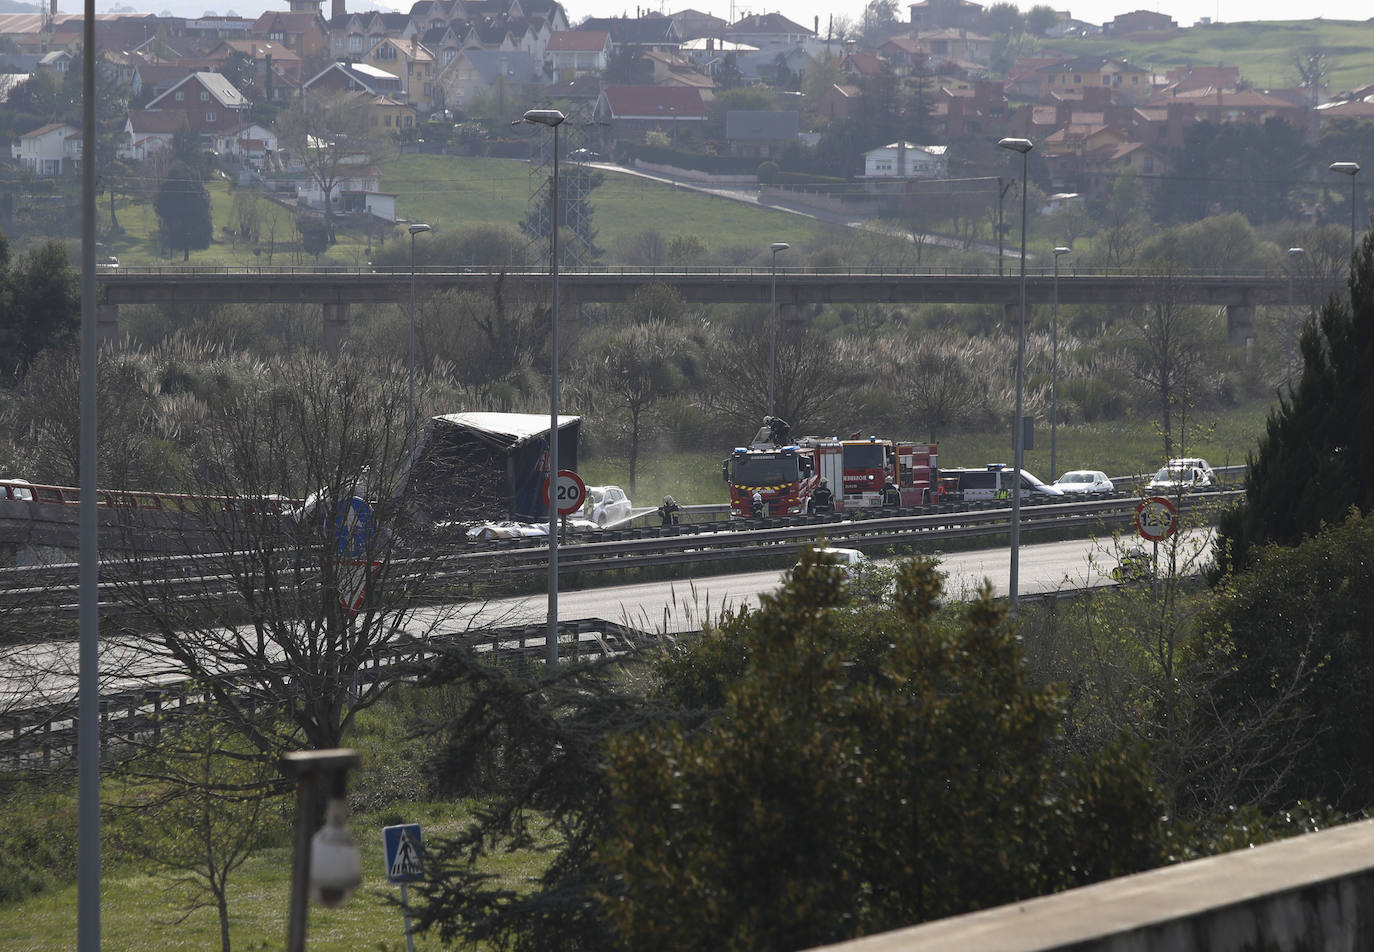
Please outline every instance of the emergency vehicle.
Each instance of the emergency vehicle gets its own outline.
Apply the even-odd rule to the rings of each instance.
[[[753,515],[753,496],[758,493],[766,516],[795,515],[811,512],[811,498],[823,477],[833,493],[835,511],[882,507],[883,486],[890,477],[899,489],[902,507],[928,503],[938,476],[938,445],[901,443],[875,437],[866,439],[808,436],[792,441],[778,438],[778,430],[765,425],[748,446],[736,447],[722,465],[722,475],[730,488],[731,516],[744,519]]]

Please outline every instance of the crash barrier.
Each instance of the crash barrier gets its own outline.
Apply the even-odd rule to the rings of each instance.
[[[544,658],[548,626],[540,623],[433,634],[423,639],[404,639],[375,652],[354,678],[355,691],[374,684],[417,679],[440,654],[461,646],[504,663]],[[160,737],[163,730],[205,699],[206,686],[191,680],[161,679],[155,684],[138,685],[102,692],[99,704],[102,759],[112,757],[122,745]],[[17,704],[0,715],[0,765],[51,767],[75,755],[78,736],[77,698],[73,696],[29,705]],[[594,618],[559,622],[559,655],[566,660],[632,653],[657,637],[618,623]],[[235,691],[251,700],[256,697],[265,710],[276,702],[246,684]],[[237,679],[231,674],[224,679],[232,685]]]
[[[1008,952],[1116,952],[1120,950],[1167,950],[1171,952],[1307,952],[1311,950],[1355,952],[1374,948],[1374,820],[1363,821],[1115,879],[1064,892],[824,947],[824,952],[967,952],[974,949]]]
[[[862,510],[862,519],[829,514],[773,520],[735,520],[718,529],[702,523],[617,532],[618,538],[600,541],[603,534],[589,534],[559,546],[560,572],[595,572],[793,555],[822,536],[830,543],[864,550],[990,536],[1009,533],[1011,510],[1004,502],[975,504],[972,508],[930,507],[902,510]],[[548,548],[545,536],[472,543],[456,554],[426,560],[426,578],[433,584],[471,580],[498,581],[547,571]],[[44,610],[58,617],[77,617],[77,564],[63,563],[44,567],[0,569],[0,609]],[[1037,533],[1101,531],[1131,526],[1140,499],[1125,495],[1082,502],[1023,504],[1021,511],[1023,536]],[[160,578],[162,587],[203,596],[232,591],[233,579],[215,567],[227,557],[214,554],[141,559],[140,568],[146,578]],[[1241,494],[1240,490],[1191,494],[1180,499],[1182,513],[1232,504]],[[101,581],[102,613],[122,612],[111,582]],[[403,572],[407,560],[399,557],[394,564]]]
[[[97,506],[177,512],[194,512],[208,509],[258,512],[276,514],[289,511],[299,506],[301,501],[271,495],[258,498],[155,492],[131,490],[97,490]],[[30,483],[23,480],[0,480],[0,499],[51,504],[78,506],[81,501],[79,488]]]

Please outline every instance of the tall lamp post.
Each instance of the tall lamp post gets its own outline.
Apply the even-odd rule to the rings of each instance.
[[[1290,395],[1292,391],[1291,383],[1293,348],[1293,272],[1296,258],[1305,253],[1305,249],[1298,247],[1292,247],[1287,250],[1288,276],[1288,297],[1286,347],[1286,385]]]
[[[1015,477],[1013,481],[1008,596],[1011,607],[1014,611],[1018,603],[1021,497],[1021,484],[1024,455],[1023,399],[1026,308],[1026,226],[1027,206],[1026,197],[1027,155],[1033,148],[1032,140],[1024,138],[1004,138],[998,141],[999,147],[1022,154],[1021,195],[1020,307],[1018,324],[1015,413],[1013,428]]]
[[[1058,246],[1053,249],[1054,261],[1053,305],[1052,318],[1052,392],[1051,415],[1051,463],[1050,478],[1057,478],[1057,445],[1056,440],[1057,432],[1057,338],[1059,295],[1059,260],[1061,255],[1069,253],[1071,248]]]
[[[415,241],[417,234],[431,231],[431,226],[425,223],[413,223],[408,226],[410,238],[409,358],[408,366],[409,384],[409,397],[407,421],[407,429],[409,440],[410,465],[414,466],[415,438],[415,354],[416,298]]]
[[[774,242],[769,246],[772,253],[771,274],[770,342],[769,349],[769,377],[768,400],[768,415],[772,416],[774,412],[775,353],[776,349],[777,301],[776,288],[776,264],[778,252],[787,250],[790,246],[787,242]]]
[[[523,113],[522,121],[547,126],[553,129],[553,170],[551,186],[551,245],[550,270],[552,289],[550,415],[548,458],[549,483],[548,516],[548,595],[546,649],[546,660],[549,665],[556,665],[558,660],[558,516],[555,492],[559,470],[558,453],[559,275],[558,241],[559,221],[558,187],[559,143],[558,128],[567,118],[559,110],[533,109]]]
[[[1351,217],[1350,240],[1351,255],[1353,259],[1355,251],[1356,217],[1356,196],[1355,177],[1359,172],[1361,167],[1357,162],[1349,161],[1340,161],[1329,164],[1329,170],[1350,176],[1351,180]]]

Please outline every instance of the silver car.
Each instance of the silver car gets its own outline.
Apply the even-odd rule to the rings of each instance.
[[[587,486],[587,500],[584,506],[584,516],[600,528],[629,518],[632,514],[632,504],[625,492],[618,486]]]

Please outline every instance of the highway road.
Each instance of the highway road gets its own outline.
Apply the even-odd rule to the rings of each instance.
[[[760,594],[774,590],[782,583],[782,570],[769,570],[726,575],[704,575],[692,580],[664,581],[560,591],[559,618],[565,620],[597,618],[645,631],[676,633],[700,630],[704,619],[718,617],[723,610],[746,605],[757,607]],[[71,698],[75,688],[77,650],[74,642],[11,646],[0,649],[0,710]],[[1020,563],[1021,592],[1026,595],[1106,584],[1115,561],[1109,541],[1071,540],[1023,546]],[[547,597],[541,594],[468,605],[438,606],[416,612],[409,626],[417,636],[439,630],[459,631],[487,626],[541,625],[547,618]],[[995,595],[1006,595],[1009,570],[1008,551],[1004,548],[947,553],[939,558],[947,575],[946,592],[954,598],[971,595],[985,579],[991,581]],[[105,644],[102,649],[102,693],[125,689],[170,677],[166,664],[141,656],[126,645]]]

